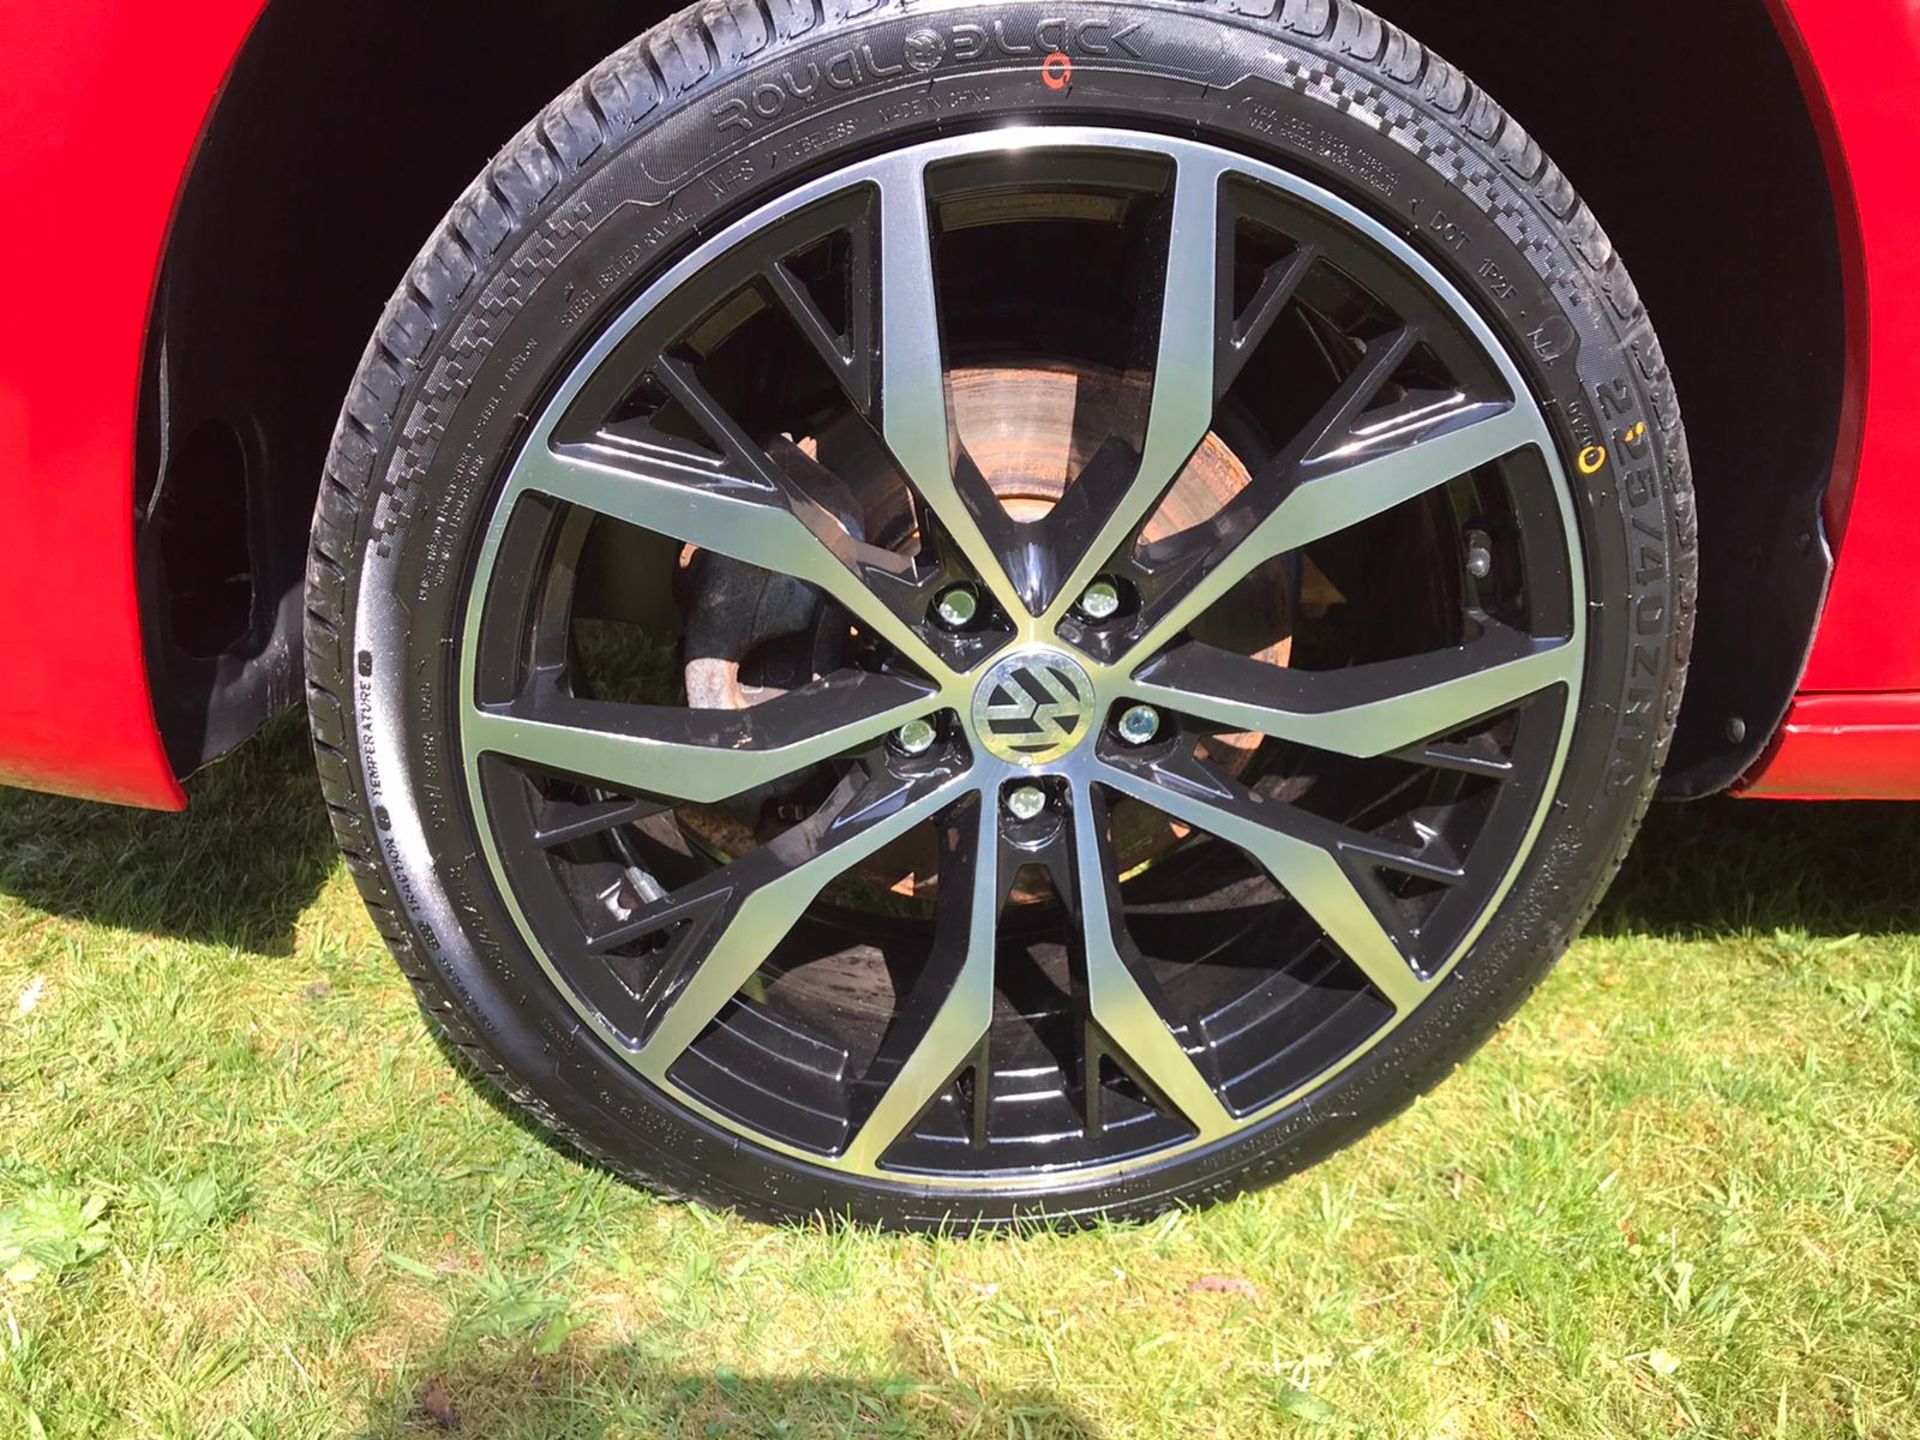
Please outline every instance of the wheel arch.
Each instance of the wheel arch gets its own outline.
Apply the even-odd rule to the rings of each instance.
[[[658,0],[627,8],[586,0],[557,0],[505,40],[516,6],[492,0],[393,6],[380,0],[269,0],[213,114],[184,188],[155,300],[141,410],[139,579],[155,706],[173,764],[183,773],[223,753],[298,697],[301,599],[309,518],[340,395],[392,288],[422,238],[475,171],[542,104],[602,56],[668,12]],[[1657,0],[1614,0],[1603,27],[1551,6],[1516,27],[1504,0],[1375,0],[1375,8],[1462,66],[1534,134],[1587,198],[1627,258],[1661,333],[1689,422],[1701,515],[1703,587],[1692,683],[1668,774],[1671,793],[1702,794],[1728,786],[1757,759],[1793,697],[1832,571],[1821,505],[1852,478],[1837,466],[1847,394],[1846,195],[1831,186],[1818,97],[1778,0],[1748,0],[1705,17]],[[1748,298],[1761,283],[1780,300],[1761,306]]]

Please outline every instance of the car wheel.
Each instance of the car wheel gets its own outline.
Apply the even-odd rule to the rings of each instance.
[[[379,925],[439,1026],[539,1120],[639,1182],[769,1217],[831,1212],[898,1226],[1149,1212],[1271,1180],[1362,1134],[1440,1079],[1526,997],[1590,911],[1646,806],[1678,705],[1693,604],[1693,523],[1684,436],[1658,345],[1627,275],[1590,214],[1539,149],[1457,70],[1353,4],[1292,0],[1263,17],[1224,3],[817,7],[776,2],[685,11],[602,63],[511,142],[455,207],[391,302],[346,401],[321,495],[310,564],[309,683],[316,750],[341,844]]]

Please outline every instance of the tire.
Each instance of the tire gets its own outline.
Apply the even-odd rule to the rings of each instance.
[[[308,568],[310,723],[334,830],[365,902],[434,1025],[542,1125],[637,1183],[770,1219],[824,1213],[912,1229],[1026,1217],[1147,1216],[1175,1204],[1207,1202],[1293,1173],[1385,1121],[1448,1074],[1526,998],[1589,915],[1627,848],[1651,794],[1679,709],[1695,601],[1694,516],[1685,435],[1659,345],[1630,279],[1593,216],[1539,148],[1462,72],[1347,0],[923,7],[721,0],[671,17],[593,69],[502,150],[455,205],[388,304],[347,397],[322,482]],[[1499,605],[1559,606],[1571,668],[1553,692],[1455,750],[1540,733],[1540,780],[1487,805],[1525,820],[1488,863],[1485,896],[1411,962],[1422,989],[1389,1003],[1387,1022],[1291,1087],[1209,1129],[1179,1094],[1180,1060],[1145,1058],[1146,1040],[1113,1055],[1113,1087],[1081,1085],[1140,1121],[1135,1151],[1068,1157],[1054,1171],[834,1168],[674,1073],[673,1089],[625,1056],[548,943],[492,785],[525,787],[528,807],[626,803],[628,792],[542,770],[491,780],[465,714],[497,628],[494,596],[540,593],[540,546],[518,550],[501,503],[555,398],[638,298],[742,217],[771,212],[795,188],[1017,121],[1099,129],[1297,179],[1329,236],[1359,228],[1395,275],[1432,274],[1413,304],[1455,298],[1436,326],[1487,337],[1487,363],[1519,377],[1514,406],[1537,414],[1544,439],[1498,461],[1514,515],[1551,492],[1561,514],[1567,574],[1500,592]],[[1074,778],[1041,782],[1048,815],[1067,807],[1090,854],[1120,852],[1107,822],[1072,799]],[[937,755],[956,748],[984,766],[982,721],[949,715]],[[1082,1072],[1108,1074],[1087,1036],[1109,1037],[1108,1010],[1079,1018]],[[575,891],[629,852],[551,863]],[[1110,734],[1081,747],[1085,764],[1147,765]],[[956,835],[994,809],[993,793],[945,815]],[[865,764],[915,779],[900,739]],[[1504,539],[1467,552],[1475,575],[1510,559]],[[1121,308],[1094,293],[1072,297],[1089,324]],[[1146,612],[1151,587],[1118,585],[1121,603]],[[997,1155],[984,1100],[972,1144]],[[940,1090],[951,1107],[998,1080]],[[1173,775],[1184,727],[1153,763]],[[1225,1077],[1229,1060],[1178,1037]]]

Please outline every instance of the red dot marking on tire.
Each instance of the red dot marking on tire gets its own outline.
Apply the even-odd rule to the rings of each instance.
[[[1051,89],[1058,91],[1063,89],[1070,83],[1072,75],[1072,62],[1069,56],[1062,52],[1057,51],[1050,54],[1044,59],[1041,69],[1043,82]]]

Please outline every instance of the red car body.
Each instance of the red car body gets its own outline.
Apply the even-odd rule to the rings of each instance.
[[[152,808],[181,808],[186,799],[155,714],[136,545],[143,389],[149,385],[155,296],[183,190],[224,83],[265,8],[265,0],[206,0],[164,8],[135,0],[20,0],[0,15],[0,194],[34,207],[0,230],[0,273],[12,279],[0,361],[0,782]],[[1787,718],[1737,786],[1749,796],[1920,798],[1920,600],[1910,579],[1920,539],[1920,242],[1912,185],[1920,138],[1920,10],[1908,0],[1751,0],[1769,7],[1824,152],[1845,293],[1845,381],[1823,514],[1836,565]]]

